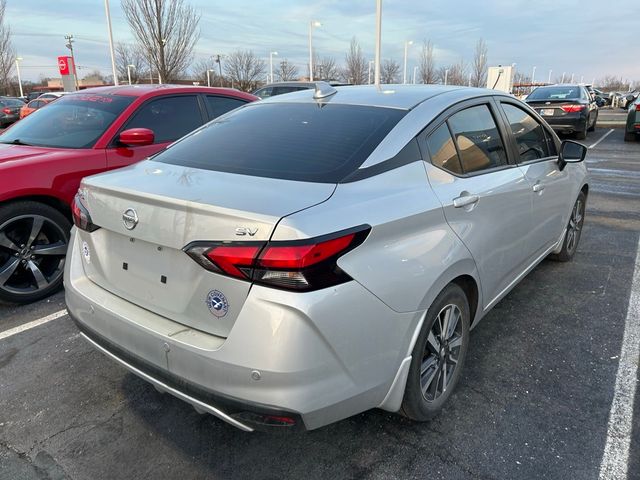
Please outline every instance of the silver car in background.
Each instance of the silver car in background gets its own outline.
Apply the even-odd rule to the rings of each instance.
[[[565,262],[573,257],[580,238],[588,189],[584,145],[559,139],[531,107],[497,91],[445,86],[332,87],[319,81],[315,89],[276,97],[242,107],[207,124],[149,160],[118,170],[84,179],[73,208],[74,224],[65,274],[67,310],[89,342],[123,366],[165,391],[246,431],[268,427],[314,429],[377,406],[422,422],[438,414],[459,380],[469,341],[469,330],[532,269],[549,254]]]

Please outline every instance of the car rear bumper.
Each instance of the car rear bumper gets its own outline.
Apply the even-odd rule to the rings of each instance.
[[[587,121],[586,117],[571,118],[565,117],[560,118],[556,119],[545,117],[543,117],[552,128],[555,132],[567,133],[580,132],[585,130],[586,123]]]
[[[380,405],[387,396],[402,362],[421,314],[401,314],[394,312],[355,281],[324,290],[302,294],[285,292],[258,286],[253,287],[228,337],[224,338],[186,327],[128,302],[93,283],[84,273],[78,238],[74,228],[65,273],[65,294],[69,313],[87,339],[95,346],[129,370],[156,386],[190,403],[200,411],[206,411],[239,428],[249,431],[264,424],[265,416],[292,418],[298,428],[313,429]]]

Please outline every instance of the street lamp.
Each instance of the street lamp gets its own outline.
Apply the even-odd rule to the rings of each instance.
[[[551,81],[552,71],[550,68],[548,78],[548,83],[551,84]]]
[[[413,44],[413,41],[405,41],[404,46],[404,59],[403,80],[403,84],[407,84],[407,65],[408,47]]]
[[[564,83],[566,72],[563,72],[561,82],[561,84],[565,84]]]
[[[64,37],[67,41],[66,46],[70,51],[71,56],[73,64],[73,71],[75,83],[76,90],[79,90],[78,83],[76,64],[73,47],[73,42],[74,42],[72,33]]]
[[[312,37],[313,27],[320,27],[322,24],[318,21],[310,21],[309,26],[309,81],[313,83],[313,56]]]
[[[444,85],[447,85],[449,69],[446,69],[445,72]]]
[[[371,84],[371,76],[372,66],[374,63],[373,59],[368,62],[368,84]]]
[[[274,82],[273,75],[273,55],[278,55],[278,52],[276,51],[271,51],[270,54],[270,83],[272,83]]]
[[[533,68],[531,80],[531,84],[533,84],[535,81],[536,66],[533,67]]]
[[[223,80],[221,62],[221,58],[225,55],[217,54],[216,53],[214,62],[217,63],[219,68],[220,84],[221,88],[223,85]]]
[[[574,78],[575,74],[573,73],[572,72],[570,83],[573,84],[574,82]]]
[[[119,83],[117,73],[113,41],[112,27],[111,20],[109,4],[109,0],[105,0],[105,10],[108,29],[109,45],[111,60],[112,72],[114,80],[114,85],[118,87]],[[128,83],[131,84],[130,78]]]
[[[210,74],[210,73],[214,71],[215,70],[209,69],[206,70],[207,80],[207,86],[210,87],[211,87]]]
[[[130,85],[132,84],[131,75],[131,68],[136,68],[135,65],[131,64],[129,64],[128,63],[127,68],[128,84]]]
[[[22,57],[16,57],[15,60],[16,67],[18,80],[19,86],[20,97],[24,96],[23,93],[23,89],[22,85],[21,78],[19,63],[22,59]]]
[[[416,84],[416,78],[418,67],[419,66],[414,66],[413,73],[413,79],[412,77],[413,82],[411,83]]]

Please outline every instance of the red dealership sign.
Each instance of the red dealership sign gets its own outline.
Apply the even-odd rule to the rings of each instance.
[[[61,75],[70,75],[71,73],[71,65],[72,61],[71,57],[67,56],[61,56],[59,57],[58,58],[58,64],[59,70]]]

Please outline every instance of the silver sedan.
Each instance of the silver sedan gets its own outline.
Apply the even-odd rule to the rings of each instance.
[[[440,412],[459,380],[469,342],[469,331],[530,271],[547,256],[567,262],[576,252],[583,224],[588,187],[584,145],[559,139],[535,111],[513,97],[489,90],[441,86],[332,87],[319,81],[315,89],[279,96],[239,108],[197,130],[154,157],[133,166],[84,179],[73,206],[74,224],[65,274],[67,309],[86,339],[105,354],[155,386],[246,431],[270,427],[314,429],[377,406],[423,422]]]

